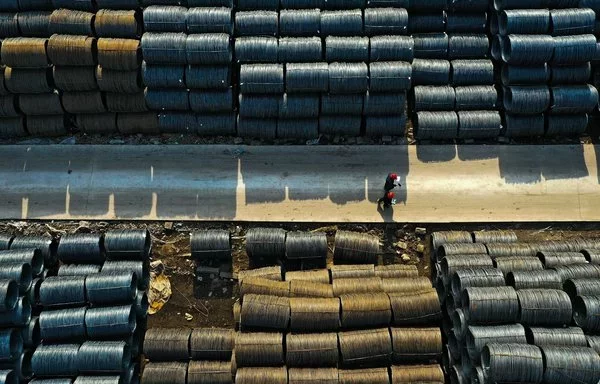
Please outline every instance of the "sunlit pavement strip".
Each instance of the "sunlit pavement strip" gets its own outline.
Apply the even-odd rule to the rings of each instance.
[[[276,146],[260,147],[226,146],[56,146],[0,146],[0,212],[3,219],[54,219],[211,220],[334,222],[473,222],[600,221],[600,187],[598,175],[598,145],[559,146]],[[378,212],[376,201],[381,195],[385,176],[392,170],[401,176],[403,187],[397,193],[397,204],[392,211]]]

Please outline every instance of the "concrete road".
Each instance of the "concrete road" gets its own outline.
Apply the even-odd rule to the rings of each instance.
[[[227,146],[57,146],[0,146],[0,217],[6,219],[58,219],[213,220],[327,222],[425,222],[600,221],[599,147],[588,145],[560,146],[277,146],[261,147]],[[378,211],[376,201],[381,196],[384,178],[392,170],[401,175],[403,187],[397,194],[398,203],[393,210]]]

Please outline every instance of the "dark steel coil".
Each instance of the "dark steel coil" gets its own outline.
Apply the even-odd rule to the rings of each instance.
[[[19,10],[18,0],[13,0],[11,1],[7,1],[2,3],[0,7],[0,11],[5,12],[13,11],[15,12]]]
[[[390,370],[391,372],[391,379],[392,383],[424,382],[434,384],[442,384],[445,382],[443,372],[439,365],[435,364],[430,365],[417,365],[413,366],[409,365],[403,366],[392,366]]]
[[[54,9],[62,9],[62,8],[93,12],[95,11],[95,3],[91,0],[77,0],[73,1],[65,0],[51,0],[53,5]]]
[[[79,375],[73,382],[73,384],[118,384],[122,382],[127,383],[130,381],[121,380],[120,376],[89,376]]]
[[[143,319],[147,316],[149,305],[148,297],[145,291],[138,291],[138,293],[136,297],[135,304],[136,315],[138,320]],[[136,331],[140,331],[140,327],[136,325]]]
[[[571,298],[573,300],[578,296],[600,296],[600,282],[598,279],[590,278],[583,278],[579,279],[570,279],[565,281],[562,287],[563,289]]]
[[[328,247],[327,238],[325,232],[318,232],[314,233],[308,232],[289,232],[286,237],[285,248],[286,246],[285,253],[287,259],[303,259],[307,258],[312,259],[316,258],[320,259],[324,259],[327,257]]]
[[[596,88],[590,85],[574,85],[568,86],[551,87],[551,100],[550,111],[555,114],[573,114],[588,113],[598,106],[598,92]]]
[[[8,96],[0,96],[0,117],[16,117],[20,116],[18,105],[18,102],[20,98],[15,95],[10,95]]]
[[[509,112],[519,114],[533,114],[542,113],[550,107],[551,103],[551,94],[550,89],[546,86],[512,86],[508,87],[505,87],[503,93],[503,104],[506,111]]]
[[[51,93],[35,94],[23,94],[18,97],[19,110],[26,115],[56,115],[64,113],[61,102],[59,92],[55,91]]]
[[[600,322],[599,318],[600,308],[600,296],[593,296],[579,296],[574,299],[573,304],[573,320],[575,324],[583,329],[587,333],[596,333],[600,328]]]
[[[591,66],[589,62],[587,62],[582,64],[566,66],[557,66],[555,65],[551,67],[551,78],[550,85],[585,83],[590,79],[592,73],[591,70]]]
[[[150,5],[144,9],[143,14],[144,32],[186,32],[186,28],[187,8],[180,6],[172,6]]]
[[[146,127],[139,132],[158,132],[156,114],[132,113],[130,112],[143,112],[148,110],[145,101],[145,97],[143,92],[133,94],[105,93],[105,101],[108,111],[113,112],[129,112],[131,113],[117,115],[117,126],[122,133],[126,133],[132,131],[127,129],[128,126],[134,128],[140,128],[144,122]]]
[[[588,346],[598,352],[600,349],[600,336],[592,336],[586,335],[585,337],[587,342],[587,346]]]
[[[329,89],[332,94],[342,94],[363,93],[368,90],[368,66],[364,63],[331,63],[329,66]]]
[[[11,37],[18,37],[20,34],[18,23],[18,13],[0,13],[0,37],[4,38]]]
[[[68,9],[56,9],[51,13],[49,28],[50,34],[76,35],[93,36],[95,35],[94,26],[95,13]]]
[[[43,340],[48,343],[73,342],[83,341],[86,337],[86,329],[85,325],[86,311],[85,307],[80,308],[64,309],[48,311],[42,311],[39,317],[40,335]]]
[[[180,33],[144,33],[141,39],[141,43],[142,55],[144,59],[148,64],[163,64],[170,65],[185,64],[187,63],[186,54],[186,45],[187,35]]]
[[[461,255],[480,255],[487,254],[487,250],[486,245],[478,243],[473,243],[472,237],[471,241],[467,243],[466,242],[444,243],[440,245],[437,249],[437,260],[440,261],[446,256]],[[470,232],[468,236],[471,236]]]
[[[502,39],[501,52],[502,59],[505,63],[512,64],[530,65],[541,64],[550,61],[553,57],[555,45],[555,39],[548,35],[508,35]]]
[[[137,274],[128,269],[114,268],[105,271],[103,266],[102,273],[87,276],[85,283],[86,291],[86,296],[89,302],[94,305],[109,305],[114,304],[129,303],[133,302],[137,294],[137,284],[138,279]],[[144,277],[140,275],[140,280]]]
[[[77,354],[77,366],[78,370],[81,374],[106,373],[114,372],[119,373],[125,369],[129,364],[131,357],[130,349],[124,341],[86,341],[81,346]]]
[[[422,111],[437,111],[454,110],[456,100],[455,89],[450,86],[415,86],[414,91],[413,110],[417,112]]]
[[[346,294],[362,293],[383,292],[381,284],[381,278],[377,277],[363,277],[361,278],[334,278],[332,284],[334,296],[339,297]]]
[[[359,136],[361,132],[362,120],[360,116],[329,115],[321,115],[319,118],[319,131],[321,134],[338,135]]]
[[[516,290],[525,289],[562,289],[562,284],[560,276],[553,270],[542,270],[540,271],[521,271],[509,272],[506,276],[507,285],[514,287]]]
[[[235,32],[237,36],[271,36],[278,37],[279,23],[278,13],[274,11],[262,10],[254,10],[252,11],[246,11],[236,12],[235,17]]]
[[[36,38],[32,37],[28,38],[24,37],[15,37],[13,38],[7,38],[2,41],[1,50],[2,63],[9,67],[20,68],[46,68],[48,65],[48,59],[46,52],[48,42],[48,38]]]
[[[49,82],[49,77],[47,69],[31,69],[4,67],[4,83],[8,91],[15,94],[28,93],[44,93],[53,92]]]
[[[19,289],[19,294],[24,295],[30,288],[32,283],[33,273],[32,266],[27,261],[20,259],[22,260],[8,261],[3,261],[0,265],[0,279],[5,280],[13,280],[18,283]]]
[[[265,367],[263,368],[241,368],[236,371],[235,376],[235,382],[239,384],[267,384],[288,383],[288,370],[284,367],[275,368],[269,367]]]
[[[585,35],[567,36],[554,37],[554,53],[550,62],[556,65],[572,65],[594,60],[596,56],[596,49],[595,36],[590,34]]]
[[[286,334],[285,342],[286,356],[286,365],[289,367],[336,367],[338,362],[338,337],[336,333],[297,334]]]
[[[407,10],[403,8],[393,8],[366,8],[364,11],[364,32],[366,36],[387,35],[402,35],[408,33],[409,16]]]
[[[289,378],[288,383],[292,384],[311,383],[315,383],[334,384],[338,383],[338,372],[337,368],[288,368],[288,374]]]
[[[406,92],[384,93],[377,93],[367,92],[364,104],[364,114],[368,116],[386,116],[403,114],[406,104]]]
[[[523,85],[545,83],[550,81],[551,75],[550,67],[545,62],[544,64],[531,66],[519,66],[503,64],[501,72],[501,77],[503,85],[507,86],[512,85]]]
[[[374,264],[376,263],[379,252],[379,241],[377,237],[368,234],[343,231],[337,231],[335,239],[335,245],[333,253],[335,263],[340,264],[351,264],[355,263]]]
[[[197,328],[192,331],[190,341],[190,346],[191,358],[194,360],[230,360],[235,344],[235,333],[232,329],[214,328]]]
[[[278,40],[278,51],[279,61],[283,63],[308,63],[321,61],[323,56],[321,39],[317,37],[283,37]]]
[[[477,243],[514,243],[518,242],[518,238],[515,232],[511,230],[492,230],[488,231],[475,231],[472,233],[474,242]]]
[[[280,333],[264,333],[258,332],[256,333],[237,333],[235,339],[235,347],[234,351],[236,363],[238,367],[267,366],[282,366],[284,363],[284,336]]]
[[[44,376],[54,377],[61,376],[74,377],[78,375],[77,359],[80,346],[79,344],[66,344],[48,345],[42,344],[34,350],[31,360],[31,366],[33,371],[37,377],[46,377]]]
[[[540,271],[544,269],[543,265],[540,260],[536,257],[524,256],[510,256],[506,257],[502,257],[494,259],[494,266],[502,271],[506,276],[509,272],[520,271]]]
[[[86,303],[85,288],[85,276],[60,276],[58,277],[47,277],[41,284],[39,292],[40,296],[40,304],[45,307],[58,306],[74,306],[81,305]]]
[[[403,62],[378,62],[369,64],[369,90],[375,92],[393,92],[404,91],[410,89],[412,73],[412,67],[409,63]]]
[[[520,323],[528,325],[539,326],[554,326],[559,327],[567,325],[571,322],[572,312],[571,302],[569,296],[561,290],[541,289],[522,289],[517,292],[520,308]]]
[[[95,113],[101,113],[106,111],[106,107],[104,103],[103,94],[99,91],[84,91],[82,92],[64,92],[62,95],[62,104],[66,112],[74,114]],[[101,259],[95,255],[91,255],[89,259],[82,260],[83,262],[95,260],[95,261],[100,263]],[[71,262],[75,260],[63,260]],[[60,252],[60,244],[59,246],[59,254]],[[97,242],[96,246],[98,246]]]
[[[579,264],[581,265],[558,266],[553,268],[560,276],[563,282],[570,279],[589,278],[600,278],[600,267],[596,265],[588,264]]]
[[[552,35],[557,36],[590,34],[594,33],[595,22],[596,18],[595,12],[591,9],[587,8],[572,8],[570,9],[552,9],[550,12],[550,23]]]
[[[236,61],[240,63],[268,63],[277,62],[278,58],[278,40],[276,37],[268,36],[246,36],[235,39],[235,53]]]
[[[451,63],[451,74],[452,84],[455,86],[479,85],[488,84],[494,84],[494,66],[492,60],[453,60]]]
[[[163,384],[167,382],[174,384],[187,384],[187,378],[188,362],[151,362],[146,364],[142,373],[141,382],[148,384]]]
[[[386,327],[382,329],[375,329],[351,331],[341,332],[338,334],[341,363],[342,367],[362,367],[388,365],[391,359],[392,349],[391,335]]]
[[[448,53],[450,59],[479,59],[487,57],[490,46],[487,35],[483,34],[454,34],[449,37],[448,42]]]
[[[22,11],[43,10],[53,10],[53,5],[51,0],[19,0],[17,1],[8,1],[6,4],[8,5],[4,11],[17,10],[17,2],[18,4],[18,10]]]
[[[101,66],[96,66],[96,81],[100,90],[106,92],[110,92],[132,94],[140,92],[142,90],[141,85],[141,79],[138,70],[130,71],[121,71],[106,69]]]
[[[143,61],[141,71],[144,85],[150,88],[186,88],[185,77],[185,66],[179,65],[157,65],[149,64],[145,61]]]
[[[462,139],[478,139],[497,138],[502,130],[502,123],[500,113],[496,111],[459,111],[458,114],[459,124],[458,133],[458,137]],[[458,96],[457,99],[457,108],[461,108],[458,105]]]
[[[195,231],[191,233],[191,254],[194,259],[199,260],[229,260],[231,257],[231,233],[227,230],[213,230]]]
[[[140,6],[138,0],[96,0],[95,2],[99,10],[100,9],[136,9]]]
[[[100,38],[97,43],[98,49],[98,62],[103,68],[124,71],[130,71],[137,70],[141,63],[141,53],[139,40],[132,39]]]
[[[274,139],[277,134],[277,127],[278,123],[277,119],[271,118],[250,118],[244,117],[240,114],[237,119],[237,132],[240,137],[245,137],[269,139]]]
[[[0,312],[0,327],[4,328],[15,327],[23,327],[28,325],[31,319],[32,311],[32,307],[28,296],[22,296],[18,298],[15,306],[12,310],[5,312]]]
[[[191,113],[164,112],[158,114],[158,119],[159,131],[162,133],[192,133],[196,130],[194,129],[195,123],[195,115]]]
[[[544,134],[545,129],[544,127],[545,123],[544,114],[532,115],[515,115],[505,114],[505,127],[503,135],[507,137],[518,137],[541,136]]]
[[[414,59],[412,66],[412,74],[413,72],[412,81],[413,85],[447,85],[450,81],[450,62],[446,60],[434,60]]]
[[[375,36],[370,38],[369,58],[371,62],[382,61],[404,61],[411,62],[414,57],[414,41],[412,37],[406,36]]]
[[[413,35],[414,45],[414,57],[421,59],[449,59],[449,39],[447,34],[442,32],[443,33],[426,33]]]
[[[145,357],[153,361],[184,361],[189,360],[190,354],[189,348],[190,342],[190,338],[192,330],[188,328],[151,328],[146,331],[143,348]]]
[[[44,258],[41,251],[38,249],[11,249],[13,250],[0,251],[0,272],[7,264],[29,264],[32,276],[38,276],[42,274],[44,269]],[[20,281],[17,279],[12,277],[16,281]]]
[[[191,361],[188,366],[187,375],[187,383],[192,384],[199,384],[209,382],[217,384],[222,384],[233,383],[232,374],[232,366],[230,361]]]
[[[289,301],[290,305],[290,330],[293,332],[336,332],[340,327],[340,310],[341,306],[339,298],[296,297],[292,297]]]
[[[432,286],[431,282],[428,278],[424,277],[405,277],[403,278],[382,278],[382,288],[384,292],[389,293],[396,293],[414,291],[425,291],[430,290]]]
[[[481,353],[485,345],[493,343],[494,344],[527,344],[526,331],[522,325],[518,324],[513,324],[511,325],[489,326],[469,326],[465,336],[466,348],[469,356],[472,361],[479,361],[481,358]]]
[[[231,35],[233,35],[234,26],[232,12],[231,8],[221,7],[216,7],[219,5],[213,5],[212,7],[190,8],[187,10],[186,17],[187,30],[189,34],[206,33],[225,33]]]
[[[285,255],[285,247],[286,231],[279,228],[250,228],[246,234],[246,251],[250,259],[258,259],[262,258],[271,260],[282,259]]]
[[[100,273],[101,266],[96,264],[62,264],[58,270],[58,276],[87,276],[87,275]]]
[[[128,231],[124,231],[125,233],[115,233],[107,232],[106,236],[110,235],[113,236],[110,253],[107,245],[107,257],[117,259],[116,261],[106,261],[103,265],[101,271],[104,274],[111,274],[115,276],[128,272],[134,273],[136,276],[134,280],[137,280],[137,286],[142,290],[146,290],[149,285],[149,267],[147,262],[148,258],[150,244],[150,240],[149,232],[147,238],[144,237],[144,230],[141,230],[142,233],[134,233],[137,231],[132,230],[133,234]],[[148,238],[148,243],[141,242]],[[123,236],[119,243],[119,235]],[[141,259],[143,260],[135,260],[135,258]],[[125,260],[129,258],[134,260]],[[143,247],[141,249],[136,247]]]
[[[29,323],[23,328],[20,331],[22,338],[24,347],[29,349],[36,348],[41,342],[41,338],[39,321],[39,317],[32,317]],[[29,301],[33,303],[35,301]],[[28,355],[28,360],[30,357]]]
[[[573,136],[582,134],[586,131],[588,124],[588,114],[578,114],[576,115],[547,115],[546,124],[546,136],[550,137],[557,136]]]
[[[320,283],[326,285],[330,285],[330,279],[329,270],[325,269],[320,269],[316,270],[294,271],[286,271],[285,276],[285,281],[303,281],[301,282],[308,281],[315,283]]]
[[[97,43],[96,38],[84,36],[58,35],[54,34],[49,38],[47,48],[47,55],[53,65],[62,66],[95,66],[97,59]]]
[[[442,313],[438,296],[437,291],[433,289],[416,292],[390,293],[388,294],[390,301],[393,315],[392,324],[398,326],[410,325],[421,326],[428,324],[433,324],[441,319]]]
[[[440,265],[445,284],[449,284],[455,272],[462,269],[469,268],[493,268],[493,260],[487,255],[484,254],[480,255],[474,254],[472,255],[452,255],[446,256],[441,260]]]
[[[442,336],[439,328],[390,328],[393,352],[392,357],[392,361],[397,364],[420,362],[426,363],[432,360],[437,360],[442,355]]]
[[[279,111],[279,117],[284,118],[317,118],[319,115],[320,98],[318,94],[287,94],[286,92],[280,100]]]
[[[445,31],[448,33],[485,33],[487,24],[487,15],[484,10],[483,12],[469,13],[446,13]],[[409,27],[410,25],[410,18],[409,20]],[[490,20],[492,17],[490,14]]]
[[[158,121],[156,113],[149,112],[145,113],[117,113],[117,125],[119,132],[123,134],[142,133],[159,133]],[[124,95],[129,97],[132,95]]]
[[[281,297],[249,294],[244,297],[241,310],[241,326],[243,330],[250,329],[257,329],[286,330],[290,320],[290,299],[286,297]]]
[[[16,329],[4,329],[0,331],[0,362],[9,362],[17,359],[19,355],[23,352],[23,340],[20,332]],[[337,359],[337,336],[336,338],[336,361]]]
[[[286,65],[285,74],[285,82],[286,92],[291,93],[301,93],[324,92],[328,91],[329,85],[329,66],[325,63],[291,63]]]
[[[375,272],[373,264],[356,264],[354,265],[331,265],[330,270],[332,280],[338,279],[351,278],[375,277]]]
[[[98,37],[125,38],[140,38],[142,31],[142,26],[140,22],[140,15],[134,10],[120,10],[100,9],[96,14],[94,22],[94,28],[95,32]]]
[[[320,23],[321,13],[319,9],[288,10],[282,9],[279,13],[279,36],[289,36],[302,37],[319,36],[320,32]]]
[[[233,109],[233,92],[231,88],[227,89],[221,90],[191,90],[189,93],[189,102],[191,110],[197,112],[208,113],[231,112]]]
[[[441,246],[445,244],[468,243],[473,243],[473,239],[471,233],[467,231],[438,231],[431,234],[432,246],[434,252],[437,252]],[[479,251],[474,253],[480,253]]]
[[[27,135],[24,124],[24,117],[16,117],[14,118],[6,118],[0,119],[0,137],[8,138],[21,137]]]
[[[185,68],[185,84],[188,88],[195,89],[227,89],[232,85],[231,76],[231,66],[224,65],[206,66],[196,66],[190,65]]]
[[[179,111],[185,111],[190,110],[189,98],[187,90],[171,89],[152,89],[146,88],[144,92],[147,107],[151,110],[162,111],[166,110]]]
[[[411,13],[408,19],[408,27],[407,29],[409,34],[423,33],[434,32],[445,32],[446,30],[445,17],[444,12],[440,12],[437,9],[436,12],[426,13]]]
[[[280,8],[283,9],[320,9],[324,7],[324,0],[280,0]]]
[[[42,116],[28,116],[26,120],[26,128],[28,133],[33,136],[59,136],[66,135],[68,131],[67,127],[67,123],[65,115],[46,115]]]
[[[375,384],[389,384],[389,377],[388,368],[367,368],[365,369],[352,369],[344,370],[342,369],[338,370],[338,376],[340,384],[362,384],[366,383]]]
[[[240,297],[249,294],[256,294],[283,297],[290,297],[290,286],[289,282],[279,281],[275,281],[270,279],[259,277],[248,277],[239,283],[240,289]]]
[[[365,37],[348,37],[328,36],[325,41],[325,49],[326,61],[331,62],[367,62],[369,59],[369,38]]]
[[[538,251],[534,245],[527,243],[487,243],[486,246],[489,255],[493,258],[507,256],[536,256]]]
[[[18,283],[14,280],[8,279],[0,279],[0,311],[4,312],[9,311],[14,309],[17,303],[19,296],[19,287]]]
[[[112,260],[131,260],[146,261],[149,259],[151,251],[151,235],[147,229],[129,229],[127,230],[113,230],[107,231],[104,237],[104,245],[107,259]],[[115,263],[115,267],[125,265]],[[144,278],[138,274],[138,278]],[[107,267],[107,262],[103,267]],[[140,271],[138,268],[136,271]]]
[[[89,338],[93,340],[102,340],[127,337],[133,334],[136,328],[136,314],[135,307],[131,305],[125,305],[125,306],[89,308],[85,314],[85,329]]]
[[[423,111],[421,112],[417,112],[413,120],[415,139],[428,139],[439,140],[456,138],[458,134],[458,115],[454,112],[435,112]]]
[[[9,249],[12,242],[15,237],[15,236],[8,234],[0,234],[0,250],[7,250]]]
[[[400,136],[404,136],[407,123],[407,119],[405,115],[398,115],[394,116],[366,116],[365,121],[365,135],[370,136],[383,136],[387,135]]]
[[[538,252],[537,257],[539,257],[543,264],[545,268],[549,269],[557,266],[566,265],[583,264],[587,263],[585,256],[579,252]]]
[[[488,378],[492,382],[526,382],[537,383],[541,382],[544,372],[544,366],[542,353],[539,347],[522,344],[502,344],[492,343],[485,346],[482,351],[482,367]]]
[[[544,372],[543,383],[554,384],[593,383],[600,379],[600,357],[592,348],[578,347],[552,346],[545,346],[541,348],[544,360]]]
[[[240,71],[240,91],[246,94],[249,93],[283,93],[284,89],[284,67],[280,64],[246,64],[241,66]]]
[[[510,9],[499,12],[498,17],[499,34],[506,36],[512,34],[521,34],[544,35],[550,33],[550,26],[551,22],[550,17],[550,13],[548,9]]]
[[[53,74],[54,84],[59,90],[66,91],[91,91],[98,88],[95,76],[95,67],[71,67],[53,66]]]
[[[466,312],[470,324],[490,324],[513,323],[517,321],[519,314],[519,303],[516,291],[511,287],[469,287],[464,290],[462,297],[463,308]]]
[[[321,30],[321,36],[363,36],[363,15],[361,9],[353,9],[351,10],[326,10],[321,12],[320,22]]]
[[[387,265],[375,266],[375,276],[383,279],[387,279],[406,278],[408,277],[417,279],[419,274],[417,267],[413,265],[391,264]]]
[[[551,328],[529,327],[526,330],[528,343],[541,347],[548,346],[586,347],[588,346],[586,338],[581,328],[574,327],[566,328]]]
[[[464,290],[469,287],[500,287],[505,285],[505,280],[502,272],[494,268],[462,268],[456,270],[451,277],[450,284],[451,284],[452,294],[456,300],[460,298]]]
[[[222,33],[218,33],[214,34],[204,34],[188,35],[186,43],[186,55],[188,64],[214,65],[217,64],[229,65],[231,63],[233,56],[233,50],[229,35]]]
[[[14,373],[17,383],[21,380],[29,380],[33,377],[33,373],[31,367],[31,360],[32,350],[26,350],[18,356],[13,362],[0,363],[1,370],[10,370]]]

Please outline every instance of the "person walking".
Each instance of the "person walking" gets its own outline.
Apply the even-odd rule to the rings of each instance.
[[[394,192],[388,192],[378,201],[378,205],[382,205],[380,204],[383,203],[383,207],[384,209],[389,207],[393,205],[395,196]]]
[[[391,173],[387,176],[384,187],[385,193],[386,194],[392,190],[397,186],[401,186],[398,175],[395,173]]]

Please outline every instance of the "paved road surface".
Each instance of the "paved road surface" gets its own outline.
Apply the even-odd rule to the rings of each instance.
[[[598,170],[600,148],[589,145],[561,146],[318,146],[249,147],[239,146],[58,146],[0,146],[0,217],[7,219],[96,219],[290,221],[333,222],[378,222],[383,221],[418,222],[600,221],[600,184]],[[393,211],[379,212],[376,205],[385,177],[389,171],[396,171],[402,178],[403,187]]]

